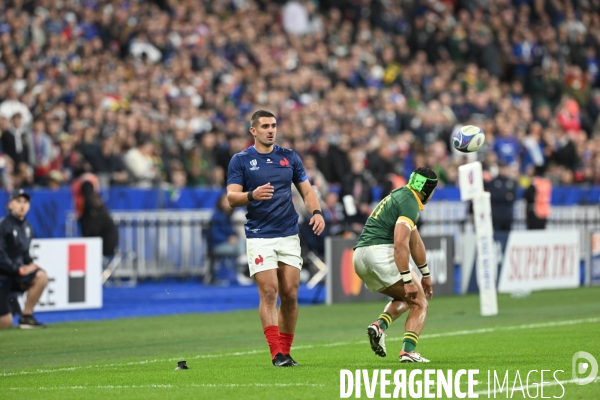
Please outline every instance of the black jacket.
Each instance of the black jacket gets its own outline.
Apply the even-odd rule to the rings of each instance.
[[[11,214],[9,214],[0,221],[0,274],[15,276],[19,274],[19,268],[25,265],[32,263],[33,261],[29,253],[29,248],[33,235],[33,231],[29,222],[25,220],[21,221],[16,218]]]
[[[84,198],[84,207],[83,212],[79,220],[81,231],[83,237],[101,237],[103,240],[103,256],[114,256],[119,239],[118,230],[101,197],[94,192],[93,186],[88,180],[81,185],[81,192]]]

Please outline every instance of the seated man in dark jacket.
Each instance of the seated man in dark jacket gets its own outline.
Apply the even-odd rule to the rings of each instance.
[[[31,226],[25,218],[30,208],[30,196],[22,189],[16,189],[11,196],[8,205],[9,214],[0,221],[0,328],[12,328],[13,318],[10,304],[12,293],[28,291],[24,310],[19,322],[19,327],[23,329],[44,328],[44,324],[39,323],[33,316],[33,310],[45,288],[48,282],[47,274],[38,265],[34,264],[29,252],[30,245],[33,234]]]

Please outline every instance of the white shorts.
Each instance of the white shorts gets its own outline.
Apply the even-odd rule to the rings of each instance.
[[[361,247],[356,249],[353,256],[353,265],[356,273],[371,291],[380,291],[402,280],[402,278],[394,259],[394,246],[391,244],[384,244]]]
[[[302,270],[303,261],[301,254],[300,240],[298,235],[276,238],[247,238],[247,253],[249,266],[250,276],[262,271],[278,268],[278,261]]]

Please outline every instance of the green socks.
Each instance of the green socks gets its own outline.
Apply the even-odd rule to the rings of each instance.
[[[392,317],[390,313],[384,312],[379,317],[377,321],[378,324],[380,325],[381,329],[385,331],[392,323]]]
[[[412,331],[406,331],[404,335],[403,343],[403,347],[402,350],[408,352],[414,352],[418,343],[418,341],[419,335]]]

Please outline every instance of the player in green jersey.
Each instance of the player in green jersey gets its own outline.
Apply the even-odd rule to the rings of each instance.
[[[415,225],[424,206],[430,199],[438,183],[436,174],[430,168],[420,167],[412,173],[407,185],[393,191],[378,204],[369,217],[356,244],[353,260],[354,270],[371,291],[377,291],[392,298],[391,302],[387,304],[377,321],[368,326],[367,332],[369,336],[372,350],[381,357],[386,357],[385,338],[385,330],[405,311],[410,310],[405,325],[403,345],[399,358],[401,362],[430,362],[415,352],[419,336],[424,326],[428,307],[427,299],[433,296],[432,283],[426,260],[425,247]],[[409,262],[411,256],[423,275],[420,283],[415,272],[410,269]]]

